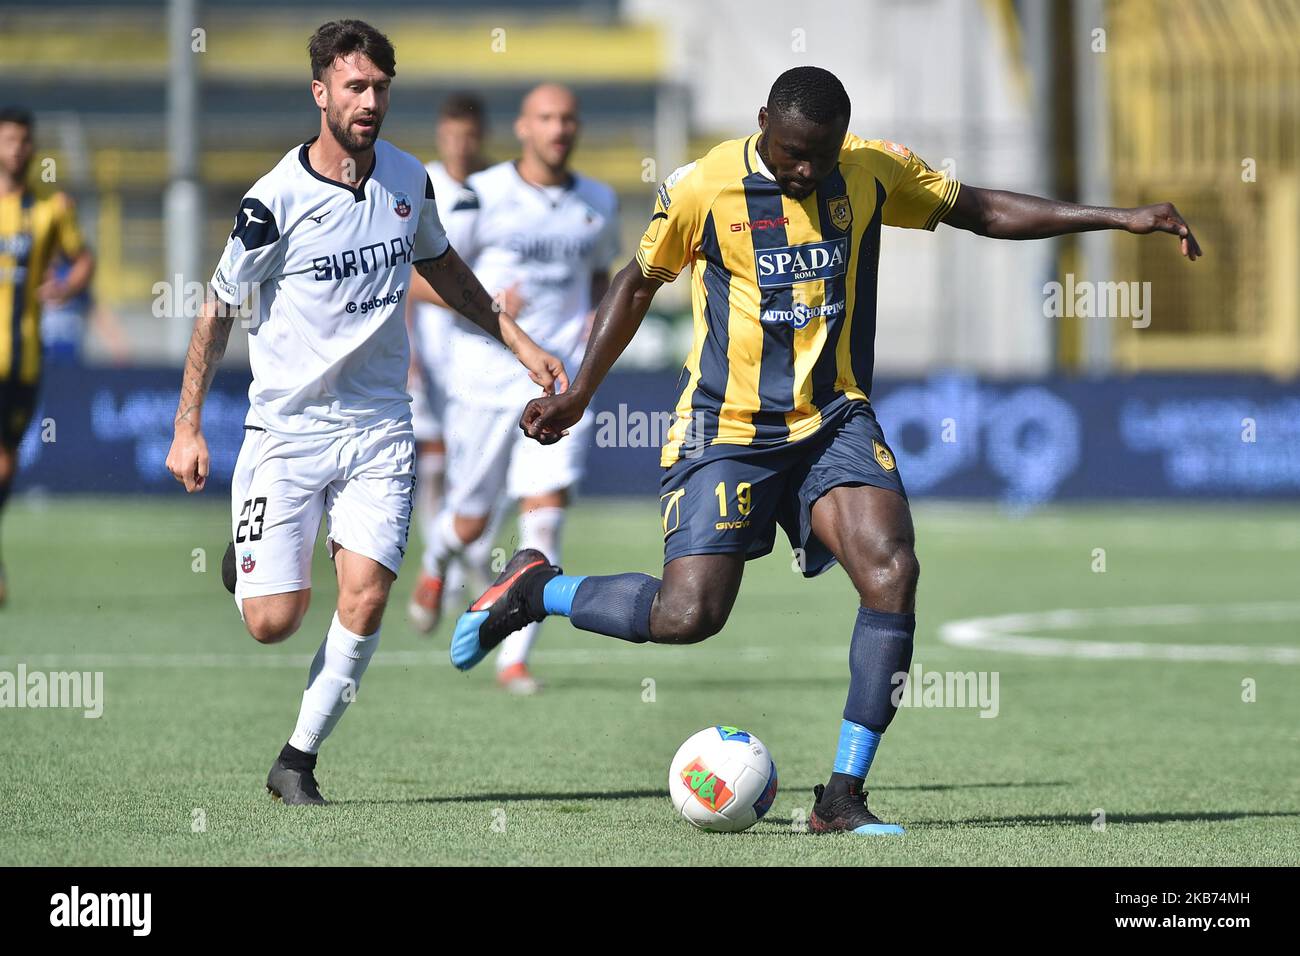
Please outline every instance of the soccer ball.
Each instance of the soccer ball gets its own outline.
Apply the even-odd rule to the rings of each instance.
[[[774,801],[777,790],[777,769],[766,747],[757,737],[735,727],[715,726],[699,731],[684,742],[675,755],[669,769],[669,791],[674,806],[685,819],[700,829],[723,832],[739,832],[752,826],[768,812]]]

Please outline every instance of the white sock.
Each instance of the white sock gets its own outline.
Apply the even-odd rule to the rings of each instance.
[[[505,516],[511,509],[503,502],[493,513],[483,534],[477,540],[466,547],[463,557],[467,586],[473,590],[476,595],[485,590],[498,575],[501,568],[493,569],[493,554],[498,536]]]
[[[298,750],[308,753],[317,753],[322,742],[331,732],[351,700],[355,700],[361,679],[379,642],[379,631],[367,636],[357,635],[343,627],[336,611],[326,637],[316,655],[310,669],[308,685],[303,695],[298,721],[289,743]]]
[[[446,572],[444,595],[454,603],[467,604],[484,592],[499,573],[499,569],[493,571],[492,564],[495,543],[507,508],[503,506],[493,511],[483,534],[477,540],[464,545],[457,559],[452,561]]]
[[[437,519],[442,508],[444,485],[445,453],[424,451],[419,453],[417,460],[417,497],[416,508],[423,541],[427,543],[432,539]]]
[[[443,578],[451,561],[460,555],[465,546],[455,531],[453,514],[444,508],[433,523],[433,527],[426,542],[422,562],[424,573],[437,578]]]
[[[522,513],[519,519],[520,549],[533,548],[542,552],[552,564],[558,564],[565,509],[557,507],[545,507]],[[534,622],[508,636],[502,643],[496,659],[497,672],[519,663],[525,663],[540,632],[540,623]]]

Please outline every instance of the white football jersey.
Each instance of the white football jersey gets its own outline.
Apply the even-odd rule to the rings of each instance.
[[[608,270],[618,251],[617,199],[611,187],[575,173],[567,185],[546,189],[523,181],[513,161],[504,162],[472,175],[461,198],[444,218],[452,243],[491,295],[517,284],[524,306],[517,323],[538,345],[563,360],[570,377],[576,373],[586,344],[593,272]],[[449,398],[496,406],[521,406],[540,392],[525,370],[508,351],[458,319],[452,338],[453,353],[447,378]]]
[[[412,341],[421,362],[423,374],[444,377],[449,359],[450,340],[453,330],[456,314],[450,310],[425,302],[417,302],[414,311],[414,334]],[[440,219],[445,223],[451,210],[463,197],[466,189],[465,184],[452,177],[441,162],[434,161],[427,164],[426,169],[436,197],[436,204]]]
[[[356,431],[384,422],[410,420],[410,398],[406,386],[410,352],[404,317],[412,263],[441,256],[450,247],[438,215],[431,180],[419,160],[382,140],[376,141],[373,167],[354,188],[327,179],[311,168],[307,150],[314,140],[293,149],[246,194],[237,213],[235,225],[211,283],[217,295],[234,306],[249,300],[257,289],[248,333],[253,378],[247,422],[286,439]]]

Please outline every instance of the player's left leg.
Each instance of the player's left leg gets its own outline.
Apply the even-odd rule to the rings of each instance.
[[[426,536],[419,586],[409,609],[412,622],[421,633],[430,633],[439,622],[447,572],[452,563],[463,559],[468,548],[481,538],[489,525],[492,511],[499,501],[505,486],[511,450],[518,434],[516,409],[477,405],[470,401],[453,400],[448,403],[445,421],[446,463],[446,488],[442,510]]]
[[[552,565],[560,565],[563,525],[573,492],[583,477],[586,459],[594,428],[594,416],[589,410],[570,430],[564,441],[550,445],[537,444],[515,429],[516,440],[508,471],[507,494],[520,501],[518,550],[538,551]],[[508,691],[525,694],[535,693],[540,686],[528,670],[528,656],[540,632],[542,622],[536,621],[511,634],[502,644],[496,660],[498,682]]]
[[[347,441],[350,446],[339,456],[349,463],[327,490],[328,546],[334,562],[340,591],[336,613],[312,664],[296,727],[272,770],[272,780],[278,772],[287,779],[304,776],[312,779],[320,746],[335,728],[349,704],[356,699],[361,680],[379,644],[382,617],[407,545],[415,485],[415,448],[410,436],[397,422],[392,429],[380,427]]]
[[[808,551],[828,551],[846,570],[857,591],[858,603],[850,646],[850,681],[833,771],[825,787],[818,787],[810,825],[814,832],[846,830],[861,834],[901,834],[902,827],[883,823],[867,809],[864,784],[878,745],[897,710],[895,692],[910,667],[915,627],[915,593],[919,575],[910,510],[895,463],[873,414],[864,407],[842,424],[818,454],[800,491],[805,502],[810,502]]]
[[[568,489],[531,496],[520,501],[518,550],[530,549],[541,553],[552,566],[560,564],[560,545],[568,499]],[[541,622],[536,620],[511,634],[502,642],[496,658],[497,679],[500,686],[509,692],[521,695],[536,694],[541,688],[541,684],[532,674],[528,665],[528,658],[540,632]]]
[[[831,488],[812,508],[812,528],[848,572],[860,598],[850,645],[850,680],[833,771],[812,815],[813,829],[849,829],[866,834],[901,833],[901,828],[881,822],[866,810],[864,783],[880,740],[896,714],[896,690],[910,668],[915,627],[915,592],[919,574],[911,518],[906,499],[894,491],[870,486]]]
[[[432,317],[427,310],[421,308],[416,310],[411,330],[412,372],[407,383],[412,397],[412,428],[417,448],[417,478],[416,511],[424,539],[429,541],[435,520],[441,511],[445,491],[447,396],[444,378],[451,319]]]
[[[445,414],[445,395],[442,389],[439,372],[423,359],[420,334],[412,334],[412,348],[415,361],[408,379],[408,389],[412,397],[412,426],[417,449],[416,513],[424,542],[432,540],[442,508],[445,489],[446,445],[443,435],[443,425]],[[418,630],[427,632],[436,625],[442,597],[440,582],[421,571],[408,603],[408,614]]]
[[[504,522],[514,514],[510,502],[506,501],[493,509],[483,532],[472,542],[463,548],[458,559],[451,564],[447,571],[443,595],[444,604],[452,606],[463,605],[487,587],[495,576],[494,564],[494,549]]]
[[[331,734],[350,702],[356,699],[362,678],[379,643],[380,626],[395,573],[372,559],[339,547],[334,555],[339,594],[337,609],[326,636],[311,665],[295,728],[272,768],[267,788],[287,802],[323,804],[313,774],[321,744]]]

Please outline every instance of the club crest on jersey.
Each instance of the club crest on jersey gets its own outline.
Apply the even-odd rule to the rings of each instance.
[[[254,569],[256,564],[253,554],[250,550],[245,550],[242,555],[240,567],[245,574],[251,573]]]
[[[847,232],[852,222],[852,211],[849,199],[847,195],[832,198],[828,202],[828,209],[832,224],[842,232]]]
[[[394,200],[393,209],[399,218],[404,220],[410,217],[412,208],[409,196],[403,192],[394,193]]]
[[[890,450],[877,440],[873,439],[873,447],[876,459],[880,466],[885,470],[891,472],[896,469],[896,462]]]
[[[766,249],[755,249],[756,271],[760,288],[778,288],[804,282],[823,280],[843,275],[846,270],[849,249],[847,237],[832,240]]]

